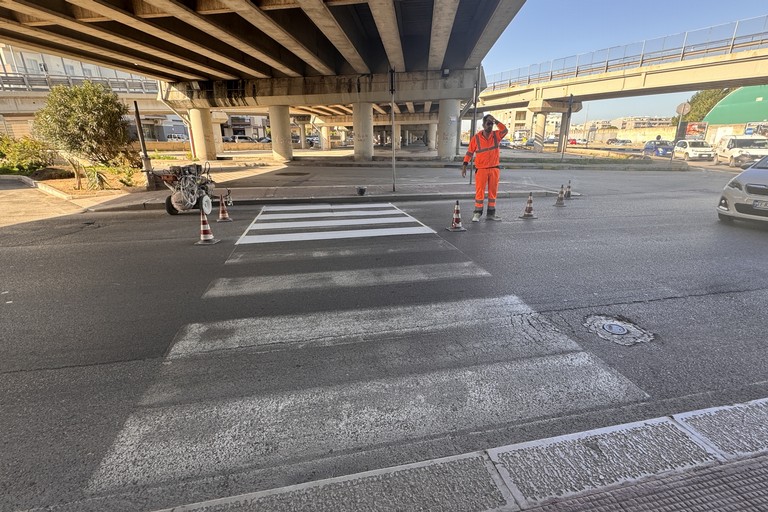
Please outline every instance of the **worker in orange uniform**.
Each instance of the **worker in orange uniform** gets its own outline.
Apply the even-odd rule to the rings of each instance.
[[[471,222],[479,222],[483,212],[485,193],[486,186],[488,190],[488,199],[487,220],[502,220],[496,213],[496,199],[500,174],[499,167],[499,158],[500,154],[499,143],[507,135],[508,131],[504,124],[498,121],[489,114],[483,117],[483,129],[471,138],[467,152],[464,158],[461,173],[462,177],[466,177],[466,168],[475,153],[476,185],[475,206]],[[495,124],[498,130],[493,129]]]

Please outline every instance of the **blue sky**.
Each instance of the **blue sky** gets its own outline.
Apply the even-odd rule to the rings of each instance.
[[[483,64],[486,76],[570,56],[719,25],[744,19],[768,15],[768,0],[650,0],[636,1],[606,0],[527,0],[520,11],[485,58]],[[586,115],[591,120],[641,115],[674,116],[676,106],[690,98],[696,91],[692,92],[587,102],[581,112],[574,114],[573,123],[584,123]]]

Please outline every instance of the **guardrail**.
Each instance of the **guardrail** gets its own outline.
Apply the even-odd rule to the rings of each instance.
[[[698,58],[768,48],[768,15],[760,17],[747,19],[693,31],[567,57],[491,75],[488,78],[486,91],[580,77],[590,75],[637,68],[652,65],[683,61]]]
[[[124,79],[120,78],[112,78],[64,75],[38,75],[18,73],[0,74],[0,91],[49,91],[53,86],[62,85],[74,86],[80,85],[86,81],[104,84],[116,93],[134,93],[157,94],[158,90],[157,81],[131,78]]]

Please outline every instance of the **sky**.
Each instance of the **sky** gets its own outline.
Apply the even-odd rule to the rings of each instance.
[[[483,60],[483,65],[486,76],[580,54],[672,35],[756,17],[768,16],[768,0],[626,0],[527,0],[519,12]],[[612,119],[628,116],[674,116],[676,107],[690,98],[696,91],[690,92],[585,102],[582,111],[573,115],[573,124],[582,124],[585,120]]]

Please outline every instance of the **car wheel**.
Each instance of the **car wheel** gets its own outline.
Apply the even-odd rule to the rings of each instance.
[[[727,215],[721,214],[723,213],[718,213],[718,219],[723,222],[733,222],[733,217]]]
[[[736,167],[736,163],[734,158],[730,156],[728,164],[730,168],[731,167]]]
[[[178,215],[180,212],[176,209],[172,203],[171,198],[171,196],[168,196],[165,201],[165,208],[167,213],[171,215]]]
[[[687,153],[685,153],[684,156],[684,161],[686,161],[686,162],[690,160],[689,154]]]

